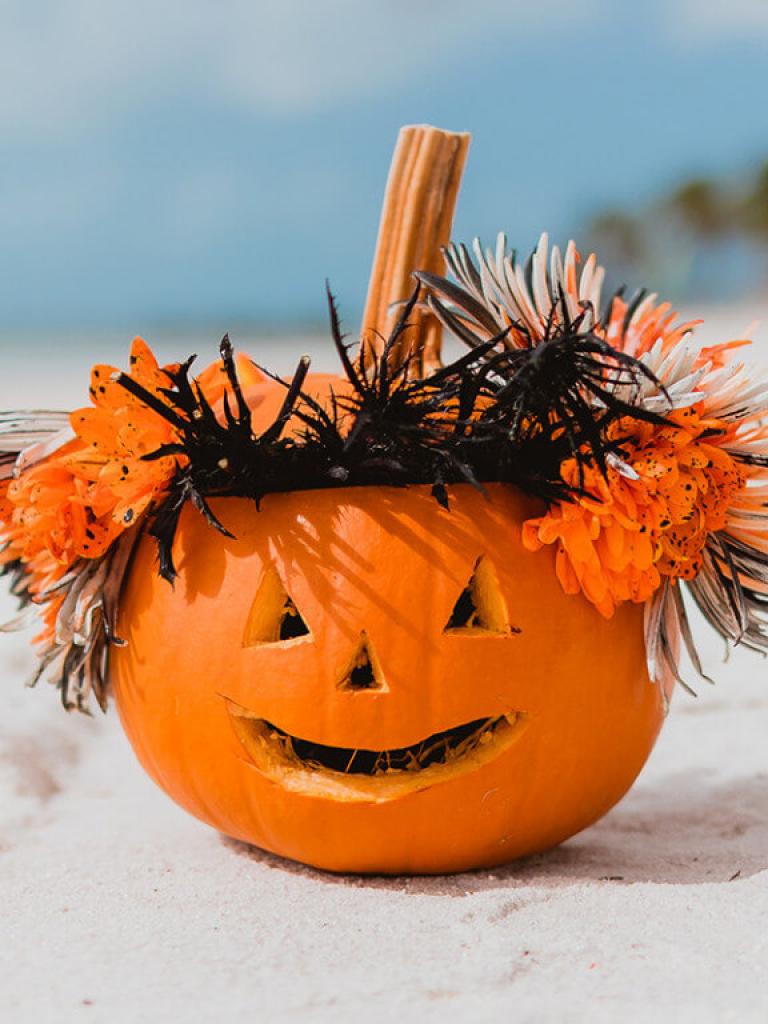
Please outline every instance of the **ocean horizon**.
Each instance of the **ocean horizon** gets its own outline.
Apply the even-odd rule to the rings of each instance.
[[[316,372],[334,372],[339,366],[329,330],[320,324],[303,329],[255,324],[216,326],[208,323],[199,325],[157,325],[134,331],[122,326],[74,326],[22,328],[0,327],[0,408],[76,408],[86,402],[90,367],[96,363],[108,363],[126,369],[131,341],[138,333],[146,340],[161,362],[179,361],[195,353],[200,371],[218,357],[219,341],[228,332],[237,351],[244,352],[256,362],[283,376],[291,373],[302,355],[308,355]],[[754,340],[753,359],[768,364],[768,303],[763,296],[734,304],[687,307],[680,310],[680,320],[703,320],[694,333],[699,344],[710,345],[750,335]],[[460,352],[459,344],[449,338],[444,342],[445,356]],[[357,338],[358,324],[343,324],[351,342]]]

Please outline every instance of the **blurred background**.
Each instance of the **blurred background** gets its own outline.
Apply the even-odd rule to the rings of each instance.
[[[642,5],[605,0],[416,0],[187,0],[183,5],[145,0],[5,0],[0,5],[0,349],[3,355],[0,406],[15,402],[38,371],[37,356],[55,360],[62,394],[69,398],[66,370],[100,357],[120,358],[134,332],[144,334],[163,354],[211,356],[224,329],[285,370],[324,328],[323,280],[329,276],[351,330],[361,314],[386,173],[398,128],[404,123],[427,122],[474,134],[455,226],[455,237],[492,239],[500,228],[524,252],[546,228],[558,242],[574,236],[583,252],[596,245],[613,283],[644,284],[691,309],[740,303],[731,333],[741,331],[768,300],[768,4],[763,0],[646,0]]]

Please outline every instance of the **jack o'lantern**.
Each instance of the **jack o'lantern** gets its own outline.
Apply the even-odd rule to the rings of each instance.
[[[650,753],[677,680],[681,646],[701,670],[686,612],[692,599],[724,639],[766,651],[768,392],[732,361],[741,341],[698,350],[662,304],[600,301],[601,270],[591,256],[580,271],[573,243],[562,254],[543,237],[526,271],[504,250],[444,248],[468,139],[419,127],[403,132],[384,208],[361,344],[355,354],[346,343],[329,293],[331,328],[344,375],[311,376],[305,357],[287,381],[271,376],[222,341],[220,362],[194,377],[188,362],[161,367],[138,338],[126,374],[98,364],[92,371],[91,406],[71,414],[13,414],[0,421],[0,521],[5,544],[0,558],[21,601],[43,609],[41,670],[51,670],[66,707],[86,708],[91,693],[104,708],[111,689],[127,734],[148,774],[178,803],[222,832],[291,858],[336,871],[439,872],[495,865],[560,842],[597,819],[626,792]],[[469,349],[445,366],[438,345],[443,326]],[[407,298],[412,270],[420,286]]]
[[[245,499],[220,499],[213,511],[236,539],[215,535],[192,510],[185,510],[175,538],[178,579],[173,590],[152,570],[155,553],[148,537],[141,543],[121,602],[118,631],[128,642],[113,656],[113,689],[124,728],[147,772],[182,806],[228,835],[321,867],[344,871],[441,872],[494,864],[552,845],[594,821],[621,797],[643,765],[664,717],[662,694],[647,680],[641,607],[626,603],[610,621],[562,592],[548,552],[530,553],[519,540],[522,523],[539,509],[513,488],[493,484],[485,496],[462,484],[450,490],[450,512],[439,507],[425,487],[406,489],[369,487],[269,495],[257,510]],[[183,643],[168,643],[170,629]]]

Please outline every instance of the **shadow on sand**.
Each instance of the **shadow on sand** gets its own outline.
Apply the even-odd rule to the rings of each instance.
[[[523,887],[560,888],[591,882],[608,882],[619,885],[636,883],[727,884],[768,870],[768,773],[713,786],[694,773],[667,778],[663,785],[635,792],[598,824],[559,847],[500,868],[457,875],[428,877],[342,876],[316,871],[222,836],[224,844],[235,852],[272,869],[313,877],[324,883],[388,889],[425,894],[465,896],[485,890]]]

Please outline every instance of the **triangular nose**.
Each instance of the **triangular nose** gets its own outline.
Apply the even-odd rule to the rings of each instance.
[[[350,666],[337,684],[337,688],[341,690],[358,691],[386,691],[388,688],[382,674],[379,660],[367,635],[364,630],[361,634],[360,643]]]

